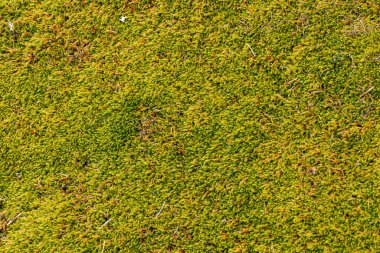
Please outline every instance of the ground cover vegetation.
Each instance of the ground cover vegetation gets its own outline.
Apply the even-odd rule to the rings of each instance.
[[[380,59],[379,2],[375,0],[232,1],[54,0],[1,0],[0,8],[0,252],[329,252],[380,252],[380,184],[379,65]]]

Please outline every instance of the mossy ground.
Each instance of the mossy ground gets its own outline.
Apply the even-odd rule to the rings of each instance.
[[[319,0],[313,1],[169,1],[1,0],[0,7],[0,192],[0,252],[181,252],[336,252],[380,252],[380,124],[379,59],[380,55],[379,3],[375,0],[351,1]],[[7,227],[8,222],[20,213],[20,217]]]

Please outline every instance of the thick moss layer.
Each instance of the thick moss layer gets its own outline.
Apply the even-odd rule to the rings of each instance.
[[[246,252],[285,252],[380,251],[380,124],[380,70],[380,22],[378,1],[282,1],[167,1],[3,0],[0,4],[0,167],[0,252],[7,252]]]

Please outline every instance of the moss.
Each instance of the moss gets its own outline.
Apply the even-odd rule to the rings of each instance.
[[[175,251],[179,252],[220,251],[243,252],[364,251],[375,252],[380,250],[379,219],[380,140],[379,115],[379,4],[375,1],[177,1],[38,1],[3,0],[0,4],[0,216],[0,252],[115,252],[122,251],[145,252]],[[16,221],[6,225],[21,212]]]

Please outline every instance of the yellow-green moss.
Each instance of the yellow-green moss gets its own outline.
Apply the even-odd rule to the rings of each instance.
[[[3,0],[0,4],[0,177],[0,252],[148,252],[380,252],[379,212],[380,205],[380,127],[379,60],[380,54],[379,3],[374,1],[156,1]],[[20,213],[20,217],[7,227],[8,222]]]

